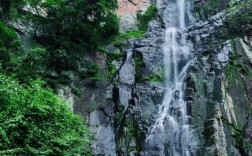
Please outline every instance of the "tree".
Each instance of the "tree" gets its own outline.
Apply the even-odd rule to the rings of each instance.
[[[118,17],[114,14],[113,10],[115,10],[117,6],[117,0],[47,0],[42,3],[33,3],[32,7],[36,8],[37,7],[43,8],[47,13],[46,17],[30,14],[30,18],[31,18],[34,24],[35,28],[34,36],[39,43],[46,47],[49,52],[48,66],[57,70],[75,70],[77,60],[82,57],[84,53],[90,52],[94,52],[99,46],[104,44],[108,42],[112,37],[118,34],[119,26]]]

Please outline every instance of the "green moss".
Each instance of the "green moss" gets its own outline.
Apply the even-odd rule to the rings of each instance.
[[[153,73],[149,76],[145,76],[141,77],[141,79],[137,82],[142,83],[147,81],[150,82],[163,82],[165,80],[164,77],[161,76]]]
[[[124,55],[124,53],[118,50],[119,51],[111,52],[109,51],[105,48],[101,47],[99,48],[98,49],[98,50],[106,54],[107,58],[106,57],[106,61],[112,62],[112,61],[123,57]]]
[[[118,45],[124,41],[132,38],[142,38],[144,37],[144,33],[146,32],[142,31],[132,30],[133,31],[128,31],[124,33],[121,33],[113,39],[112,44],[117,45]]]
[[[135,65],[134,63],[135,75],[135,80],[136,82],[140,82],[143,76],[143,70],[145,67],[145,63],[143,61],[143,57],[141,53],[134,52],[136,53],[134,53],[134,57]]]
[[[138,152],[142,151],[141,142],[141,140],[142,134],[136,121],[133,117],[129,118],[128,118],[126,122],[125,130],[124,131],[127,137],[128,143],[128,147],[129,149],[127,150],[132,151],[138,151]],[[130,146],[131,141],[132,142],[136,142],[136,146]]]
[[[240,70],[239,67],[238,67],[236,62],[234,62],[227,64],[227,66],[225,67],[225,71],[228,81],[228,85],[227,89],[233,88],[233,87],[237,86],[241,86],[242,84],[242,79],[240,74]]]
[[[120,121],[122,119],[123,115],[123,111],[120,111],[116,112],[116,113],[115,117],[117,121]]]
[[[117,69],[115,65],[111,64],[108,64],[107,66],[107,70],[104,74],[104,77],[106,81],[111,81],[112,78],[115,77],[116,73],[117,73]]]
[[[91,113],[95,111],[96,110],[97,104],[95,100],[92,100],[89,105],[88,112],[89,113]]]
[[[120,51],[115,51],[117,52],[106,52],[108,61],[112,62],[113,61],[123,57],[124,55],[124,53]]]
[[[126,120],[123,129],[123,134],[124,135],[120,136],[119,147],[120,151],[130,152],[135,151],[139,152],[142,151],[142,147],[141,144],[142,140],[141,139],[143,134],[141,133],[138,125],[136,121],[133,116],[129,116]],[[136,143],[136,146],[132,146],[131,143],[134,142]],[[127,151],[124,150],[128,149],[127,150]]]
[[[221,5],[221,0],[212,0],[208,1],[208,3],[204,3],[203,6],[204,10],[206,13],[211,14],[215,13],[217,8]]]

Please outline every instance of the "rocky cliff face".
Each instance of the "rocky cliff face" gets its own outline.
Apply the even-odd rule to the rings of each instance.
[[[189,40],[193,46],[191,56],[193,63],[187,72],[188,75],[184,81],[185,89],[184,99],[190,103],[191,123],[193,126],[193,132],[197,147],[195,151],[192,155],[203,156],[236,156],[251,155],[252,127],[251,109],[252,81],[252,41],[251,37],[246,34],[235,36],[226,32],[225,22],[233,16],[227,10],[235,3],[244,3],[244,1],[211,0],[195,0],[193,14],[195,18],[193,23],[186,32]],[[106,49],[113,53],[120,51],[124,53],[124,57],[113,60],[111,63],[116,70],[116,74],[112,78],[110,82],[106,84],[99,82],[94,86],[92,82],[86,81],[83,82],[83,91],[80,98],[74,105],[74,111],[85,116],[90,124],[95,140],[93,146],[94,154],[99,155],[111,156],[116,155],[145,155],[145,140],[150,128],[157,118],[158,108],[161,104],[163,99],[165,89],[164,78],[164,68],[162,47],[164,42],[165,23],[171,21],[165,21],[165,16],[169,16],[169,13],[163,9],[171,4],[170,1],[158,1],[158,14],[156,19],[150,22],[148,31],[145,38],[137,39],[130,39],[121,43],[116,46],[110,46]],[[121,0],[118,13],[121,18],[121,30],[136,29],[135,18],[136,12],[145,10],[150,3],[148,1]],[[106,69],[106,56],[97,55],[97,62]],[[156,138],[157,143],[162,138]],[[159,155],[157,150],[155,155]]]
[[[151,0],[118,0],[118,4],[119,6],[117,10],[117,13],[120,18],[120,30],[122,31],[126,31],[134,29],[137,29],[136,22],[136,17],[137,13],[141,13],[145,12],[150,5]]]
[[[250,91],[251,85],[249,76],[251,72],[250,62],[249,56],[251,53],[249,37],[244,34],[237,38],[236,38],[230,34],[223,33],[223,28],[228,19],[233,18],[228,11],[233,3],[232,1],[228,2],[226,1],[224,6],[215,9],[216,14],[210,17],[206,20],[200,21],[191,27],[190,33],[195,45],[195,62],[189,77],[187,81],[190,87],[193,83],[194,97],[193,95],[194,101],[192,107],[193,123],[196,127],[196,132],[201,146],[200,155],[251,155],[251,143],[246,136],[249,136],[249,126],[251,115],[251,106]],[[198,12],[202,13],[204,8],[203,8]],[[211,12],[207,15],[210,16]],[[206,2],[201,4],[206,4]]]

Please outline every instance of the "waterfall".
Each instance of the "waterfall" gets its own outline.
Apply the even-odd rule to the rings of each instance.
[[[186,4],[185,0],[176,0],[176,4],[174,6],[176,11],[172,12],[176,18],[170,19],[167,21],[176,20],[171,22],[176,24],[167,24],[165,35],[165,42],[163,46],[164,58],[166,81],[166,91],[162,105],[159,108],[158,116],[156,122],[151,128],[146,140],[146,150],[145,155],[172,156],[191,156],[193,147],[192,138],[192,132],[190,122],[191,117],[189,113],[190,111],[188,106],[188,102],[183,100],[185,87],[184,86],[184,80],[187,75],[187,70],[191,63],[190,58],[190,48],[187,43],[186,38],[186,20]]]

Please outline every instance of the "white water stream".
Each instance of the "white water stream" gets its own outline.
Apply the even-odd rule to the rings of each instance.
[[[163,46],[166,81],[166,91],[164,99],[162,104],[159,108],[158,117],[155,123],[152,127],[146,140],[147,151],[145,155],[173,156],[192,156],[192,135],[190,123],[189,108],[186,103],[183,99],[184,95],[184,80],[187,74],[187,70],[191,63],[189,57],[190,53],[190,49],[187,44],[186,37],[184,31],[186,30],[185,17],[187,12],[186,9],[186,4],[185,0],[176,0],[176,9],[175,16],[177,21],[175,25],[166,29],[165,38],[165,42]]]

